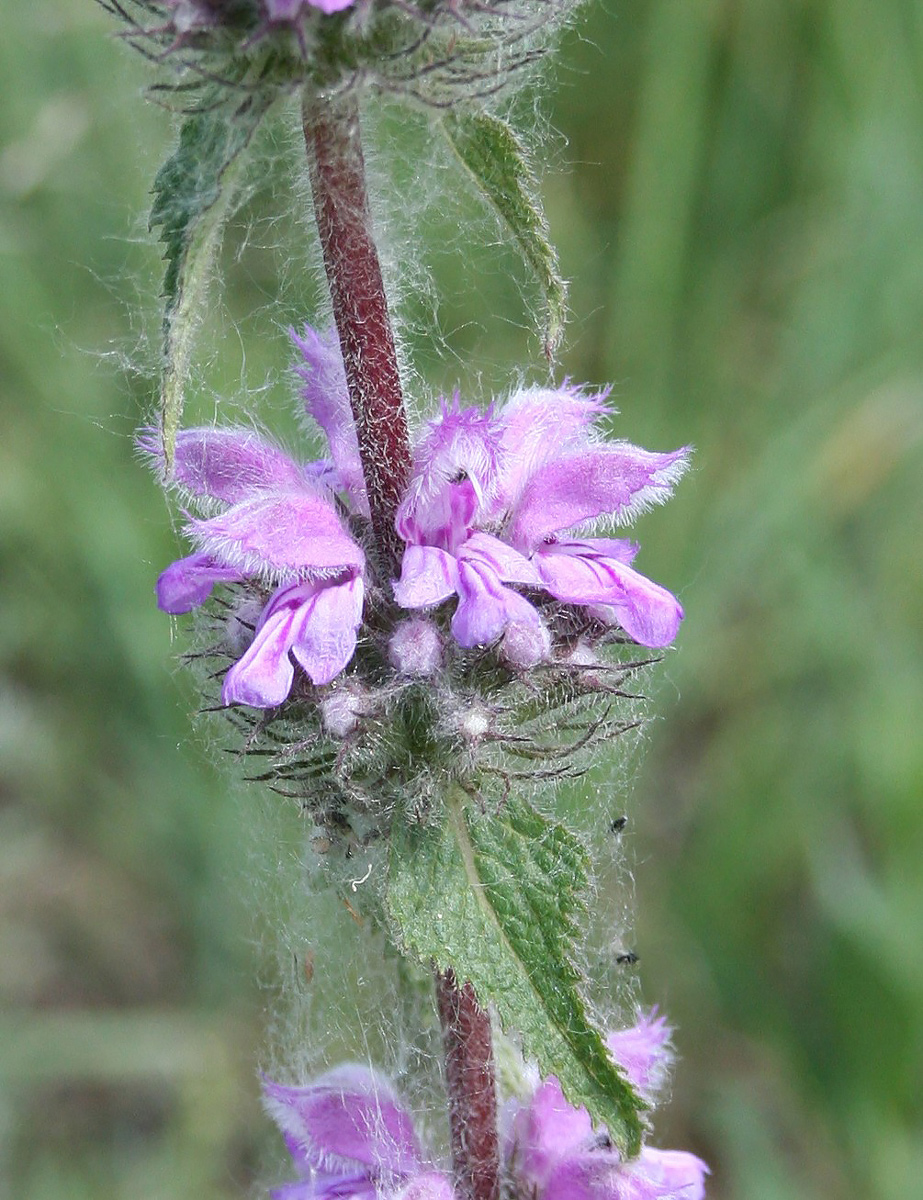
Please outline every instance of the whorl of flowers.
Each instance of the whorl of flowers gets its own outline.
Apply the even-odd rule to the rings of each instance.
[[[100,0],[124,25],[123,36],[153,62],[163,62],[182,75],[185,89],[191,80],[207,84],[224,81],[236,89],[287,90],[305,83],[325,92],[363,77],[384,92],[400,93],[440,108],[462,98],[494,96],[540,57],[554,33],[570,18],[578,0],[318,0]]]
[[[586,394],[574,386],[524,389],[485,410],[463,406],[457,396],[418,433],[411,476],[395,522],[405,548],[398,579],[375,577],[365,488],[336,334],[306,329],[294,338],[306,416],[326,437],[328,457],[303,463],[257,432],[244,427],[185,429],[177,439],[172,484],[190,511],[185,528],[194,550],[164,570],[156,584],[160,609],[176,615],[203,606],[220,584],[223,599],[212,604],[213,654],[223,676],[220,700],[252,733],[251,747],[269,734],[278,756],[265,776],[277,784],[306,782],[316,810],[339,813],[343,804],[387,811],[389,803],[422,805],[433,774],[479,788],[488,775],[508,779],[524,768],[550,777],[570,771],[577,751],[636,722],[625,717],[626,682],[646,658],[630,647],[660,648],[673,641],[683,614],[676,597],[635,570],[636,544],[610,534],[649,506],[666,500],[689,461],[687,448],[660,455],[601,435],[606,393]],[[157,468],[161,462],[157,437],[147,432],[139,443]],[[556,714],[565,712],[567,733],[552,729]]]
[[[456,1200],[450,1174],[425,1152],[409,1114],[389,1082],[366,1067],[349,1064],[336,1068],[305,1087],[290,1087],[264,1080],[264,1103],[282,1132],[300,1179],[272,1192],[273,1200],[334,1200],[345,1195],[373,1200]],[[638,1157],[624,1161],[603,1131],[594,1131],[587,1111],[567,1103],[557,1079],[552,1075],[544,1081],[534,1078],[525,1094],[506,1102],[502,1169],[504,1194],[517,1200],[703,1200],[707,1165],[693,1153],[643,1146]],[[642,1014],[634,1027],[608,1035],[609,1054],[634,1086],[652,1103],[669,1067],[669,1028],[662,1016]]]

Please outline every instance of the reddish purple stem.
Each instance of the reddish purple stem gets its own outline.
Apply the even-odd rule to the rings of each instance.
[[[380,265],[372,234],[360,134],[358,104],[349,96],[304,106],[303,121],[316,217],[357,433],[375,540],[385,572],[397,574],[402,547],[393,522],[410,474],[411,456],[397,360]],[[490,1017],[479,1005],[470,982],[459,988],[451,971],[436,976],[437,1001],[444,1037],[455,1180],[462,1200],[499,1200],[499,1142]]]
[[[437,1005],[443,1032],[455,1183],[459,1194],[466,1200],[497,1200],[499,1193],[499,1147],[496,1092],[490,1018],[486,1011],[480,1007],[471,984],[467,982],[460,988],[453,972],[449,970],[436,976]]]
[[[380,265],[372,234],[361,142],[358,106],[354,96],[304,105],[303,123],[316,217],[331,296],[334,319],[338,331],[371,512],[374,537],[386,575],[397,574],[402,548],[393,521],[409,477],[411,456],[396,353]]]

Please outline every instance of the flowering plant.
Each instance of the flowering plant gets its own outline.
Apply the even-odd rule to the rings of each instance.
[[[109,0],[131,42],[166,65],[166,91],[186,110],[176,150],[157,175],[151,221],[165,244],[164,354],[160,426],[143,430],[138,447],[184,509],[191,552],[165,568],[157,582],[157,603],[170,615],[200,611],[221,692],[213,699],[245,736],[243,752],[263,759],[261,778],[297,801],[322,836],[331,874],[361,847],[377,885],[364,895],[364,914],[398,953],[432,973],[444,1044],[452,1171],[423,1150],[409,1113],[385,1078],[363,1067],[336,1067],[305,1087],[265,1083],[267,1105],[281,1127],[302,1179],[274,1194],[281,1197],[386,1196],[496,1200],[503,1194],[552,1200],[700,1200],[706,1168],[696,1156],[647,1146],[647,1115],[667,1062],[668,1027],[654,1015],[608,1037],[587,997],[580,947],[592,876],[587,845],[539,796],[559,779],[581,774],[599,746],[637,725],[635,678],[676,635],[684,613],[676,597],[635,569],[638,546],[618,533],[648,507],[665,501],[689,464],[689,448],[654,453],[609,436],[608,392],[562,384],[518,387],[506,397],[475,405],[456,395],[414,428],[409,420],[366,190],[360,105],[370,94],[392,92],[432,107],[432,127],[449,145],[531,267],[542,295],[542,349],[552,362],[564,315],[564,290],[523,146],[497,104],[571,13],[571,5],[547,0],[226,0]],[[251,425],[182,428],[182,399],[209,274],[257,127],[294,91],[299,95],[316,225],[330,292],[333,326],[291,331],[307,435],[326,442],[319,457],[295,456]],[[514,1040],[526,1061],[511,1088],[497,1084],[494,1037]]]

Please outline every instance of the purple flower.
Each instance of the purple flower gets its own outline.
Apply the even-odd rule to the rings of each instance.
[[[326,14],[330,14],[341,11],[353,5],[356,0],[263,0],[267,17],[272,22],[291,22],[296,20],[306,8],[315,8]]]
[[[339,582],[332,579],[310,579],[282,587],[273,594],[263,611],[250,647],[226,675],[222,691],[223,704],[241,703],[256,707],[272,707],[282,703],[290,692],[294,677],[293,655],[315,685],[327,684],[347,666],[354,653],[362,612],[364,593],[363,580],[356,569],[341,575]]]
[[[266,1079],[263,1086],[265,1106],[281,1130],[301,1180],[271,1192],[273,1200],[338,1200],[345,1197],[378,1200],[455,1200],[449,1177],[425,1161],[410,1117],[387,1082],[360,1065],[346,1065],[333,1070],[306,1087],[287,1087]]]
[[[624,1161],[605,1136],[595,1136],[586,1108],[577,1109],[567,1103],[557,1079],[552,1076],[539,1085],[526,1105],[516,1108],[506,1155],[520,1194],[547,1200],[702,1200],[708,1166],[694,1155],[681,1151],[662,1151],[645,1145],[636,1159]],[[607,1045],[633,1085],[649,1100],[666,1069],[669,1057],[666,1045],[670,1031],[663,1018],[641,1015],[636,1027],[609,1035]]]
[[[523,625],[539,633],[544,627],[537,610],[507,583],[541,587],[541,578],[529,559],[498,538],[480,529],[484,513],[495,504],[501,463],[501,429],[492,413],[460,408],[456,397],[450,405],[444,404],[441,417],[432,423],[415,451],[414,472],[396,518],[397,530],[408,545],[403,555],[401,576],[395,586],[395,597],[399,605],[411,609],[432,607],[457,594],[459,600],[452,622],[452,633],[462,646],[471,647],[496,641],[508,628]]]
[[[434,546],[408,545],[403,556],[401,577],[395,586],[395,598],[405,608],[429,608],[456,594],[459,600],[451,625],[456,640],[466,648],[493,642],[512,624],[520,623],[541,628],[541,618],[533,606],[517,592],[505,585],[512,582],[540,587],[540,577],[527,559],[489,534],[476,532],[459,545],[455,554]]]
[[[567,536],[570,530],[587,531],[588,523],[609,519],[623,526],[655,504],[665,502],[688,465],[689,447],[665,454],[652,453],[624,441],[604,442],[597,440],[591,422],[603,412],[604,395],[585,398],[566,386],[561,392],[522,392],[506,408],[504,447],[511,465],[503,490],[507,508],[505,538],[534,561],[546,591],[562,602],[590,606],[594,614],[609,623],[618,623],[636,642],[653,648],[669,644],[676,635],[684,612],[673,595],[634,570],[630,565],[638,547],[623,539]],[[542,443],[536,448],[536,430],[541,432]],[[526,470],[515,465],[525,457]]]
[[[352,6],[355,0],[264,0],[260,6],[256,0],[193,0],[166,0],[166,7],[172,14],[172,24],[179,34],[232,23],[248,15],[252,8],[254,16],[261,6],[268,24],[294,24],[306,10],[317,9],[326,14],[332,14]]]
[[[456,398],[431,425],[417,448],[411,484],[397,515],[397,529],[407,544],[395,596],[407,608],[429,608],[456,594],[460,600],[451,627],[463,647],[489,643],[514,628],[516,646],[533,644],[539,658],[543,625],[536,608],[508,584],[541,589],[560,601],[586,607],[603,622],[619,625],[640,644],[657,648],[673,641],[683,614],[677,599],[630,566],[638,548],[624,539],[593,536],[601,523],[623,524],[669,496],[688,463],[688,448],[657,455],[624,442],[602,442],[593,425],[605,411],[605,393],[589,396],[568,385],[556,390],[528,389],[513,396],[500,412],[460,408]]]
[[[339,483],[334,464],[301,464],[253,431],[241,428],[182,430],[176,441],[174,483],[187,499],[212,516],[190,517],[185,528],[197,551],[165,569],[157,583],[158,604],[164,612],[183,613],[205,602],[215,584],[257,579],[276,587],[259,617],[251,644],[225,676],[222,703],[270,707],[285,701],[294,680],[293,656],[316,685],[327,683],[346,667],[353,655],[364,602],[364,553],[345,528],[330,490]],[[148,432],[139,443],[156,464],[162,460],[156,438]]]
[[[709,1173],[706,1164],[696,1156],[684,1151],[663,1151],[644,1146],[638,1158],[624,1163],[613,1150],[591,1149],[562,1159],[543,1186],[534,1193],[538,1200],[703,1200],[705,1193],[704,1176]]]
[[[567,385],[557,390],[529,389],[514,395],[501,410],[461,408],[457,396],[425,430],[416,447],[411,478],[395,518],[405,547],[395,598],[407,610],[431,609],[456,596],[451,628],[457,643],[468,648],[498,643],[507,662],[524,670],[550,656],[552,636],[533,600],[540,591],[565,604],[580,605],[603,624],[618,624],[641,645],[662,646],[674,638],[683,610],[672,595],[634,570],[635,544],[606,534],[600,523],[624,523],[649,506],[667,498],[686,465],[687,450],[655,455],[624,442],[602,442],[595,425],[606,411],[604,394],[586,395]],[[348,512],[361,524],[370,514],[343,363],[335,331],[321,334],[306,326],[301,334],[289,331],[300,355],[296,368],[307,418],[325,433],[329,457],[303,464],[255,432],[243,428],[186,430],[177,437],[173,483],[198,511],[185,526],[195,551],[169,566],[157,582],[158,603],[165,612],[183,613],[204,603],[216,584],[258,580],[274,589],[256,621],[253,639],[225,676],[223,702],[271,708],[287,698],[298,662],[315,685],[325,685],[344,669],[354,654],[364,601],[364,554],[343,521]],[[398,639],[392,648],[395,668],[407,676],[430,673],[442,656],[437,630],[425,624],[406,628],[427,631],[429,649]],[[156,464],[163,461],[155,437],[148,432],[140,442]]]

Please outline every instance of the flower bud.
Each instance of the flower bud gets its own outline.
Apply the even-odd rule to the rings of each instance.
[[[478,742],[490,731],[492,723],[491,713],[485,705],[475,703],[468,707],[460,717],[458,721],[458,731],[469,742]]]
[[[442,638],[436,626],[425,618],[412,618],[398,624],[388,644],[388,661],[400,675],[424,677],[434,674],[440,667],[443,655]]]
[[[367,709],[367,697],[364,691],[353,687],[344,686],[336,689],[320,703],[321,716],[325,730],[332,736],[338,738],[345,738],[354,731],[360,718]]]
[[[509,665],[521,669],[530,669],[549,657],[551,650],[551,637],[548,629],[544,622],[527,623],[523,622],[512,622],[507,628],[500,645],[500,654]]]

